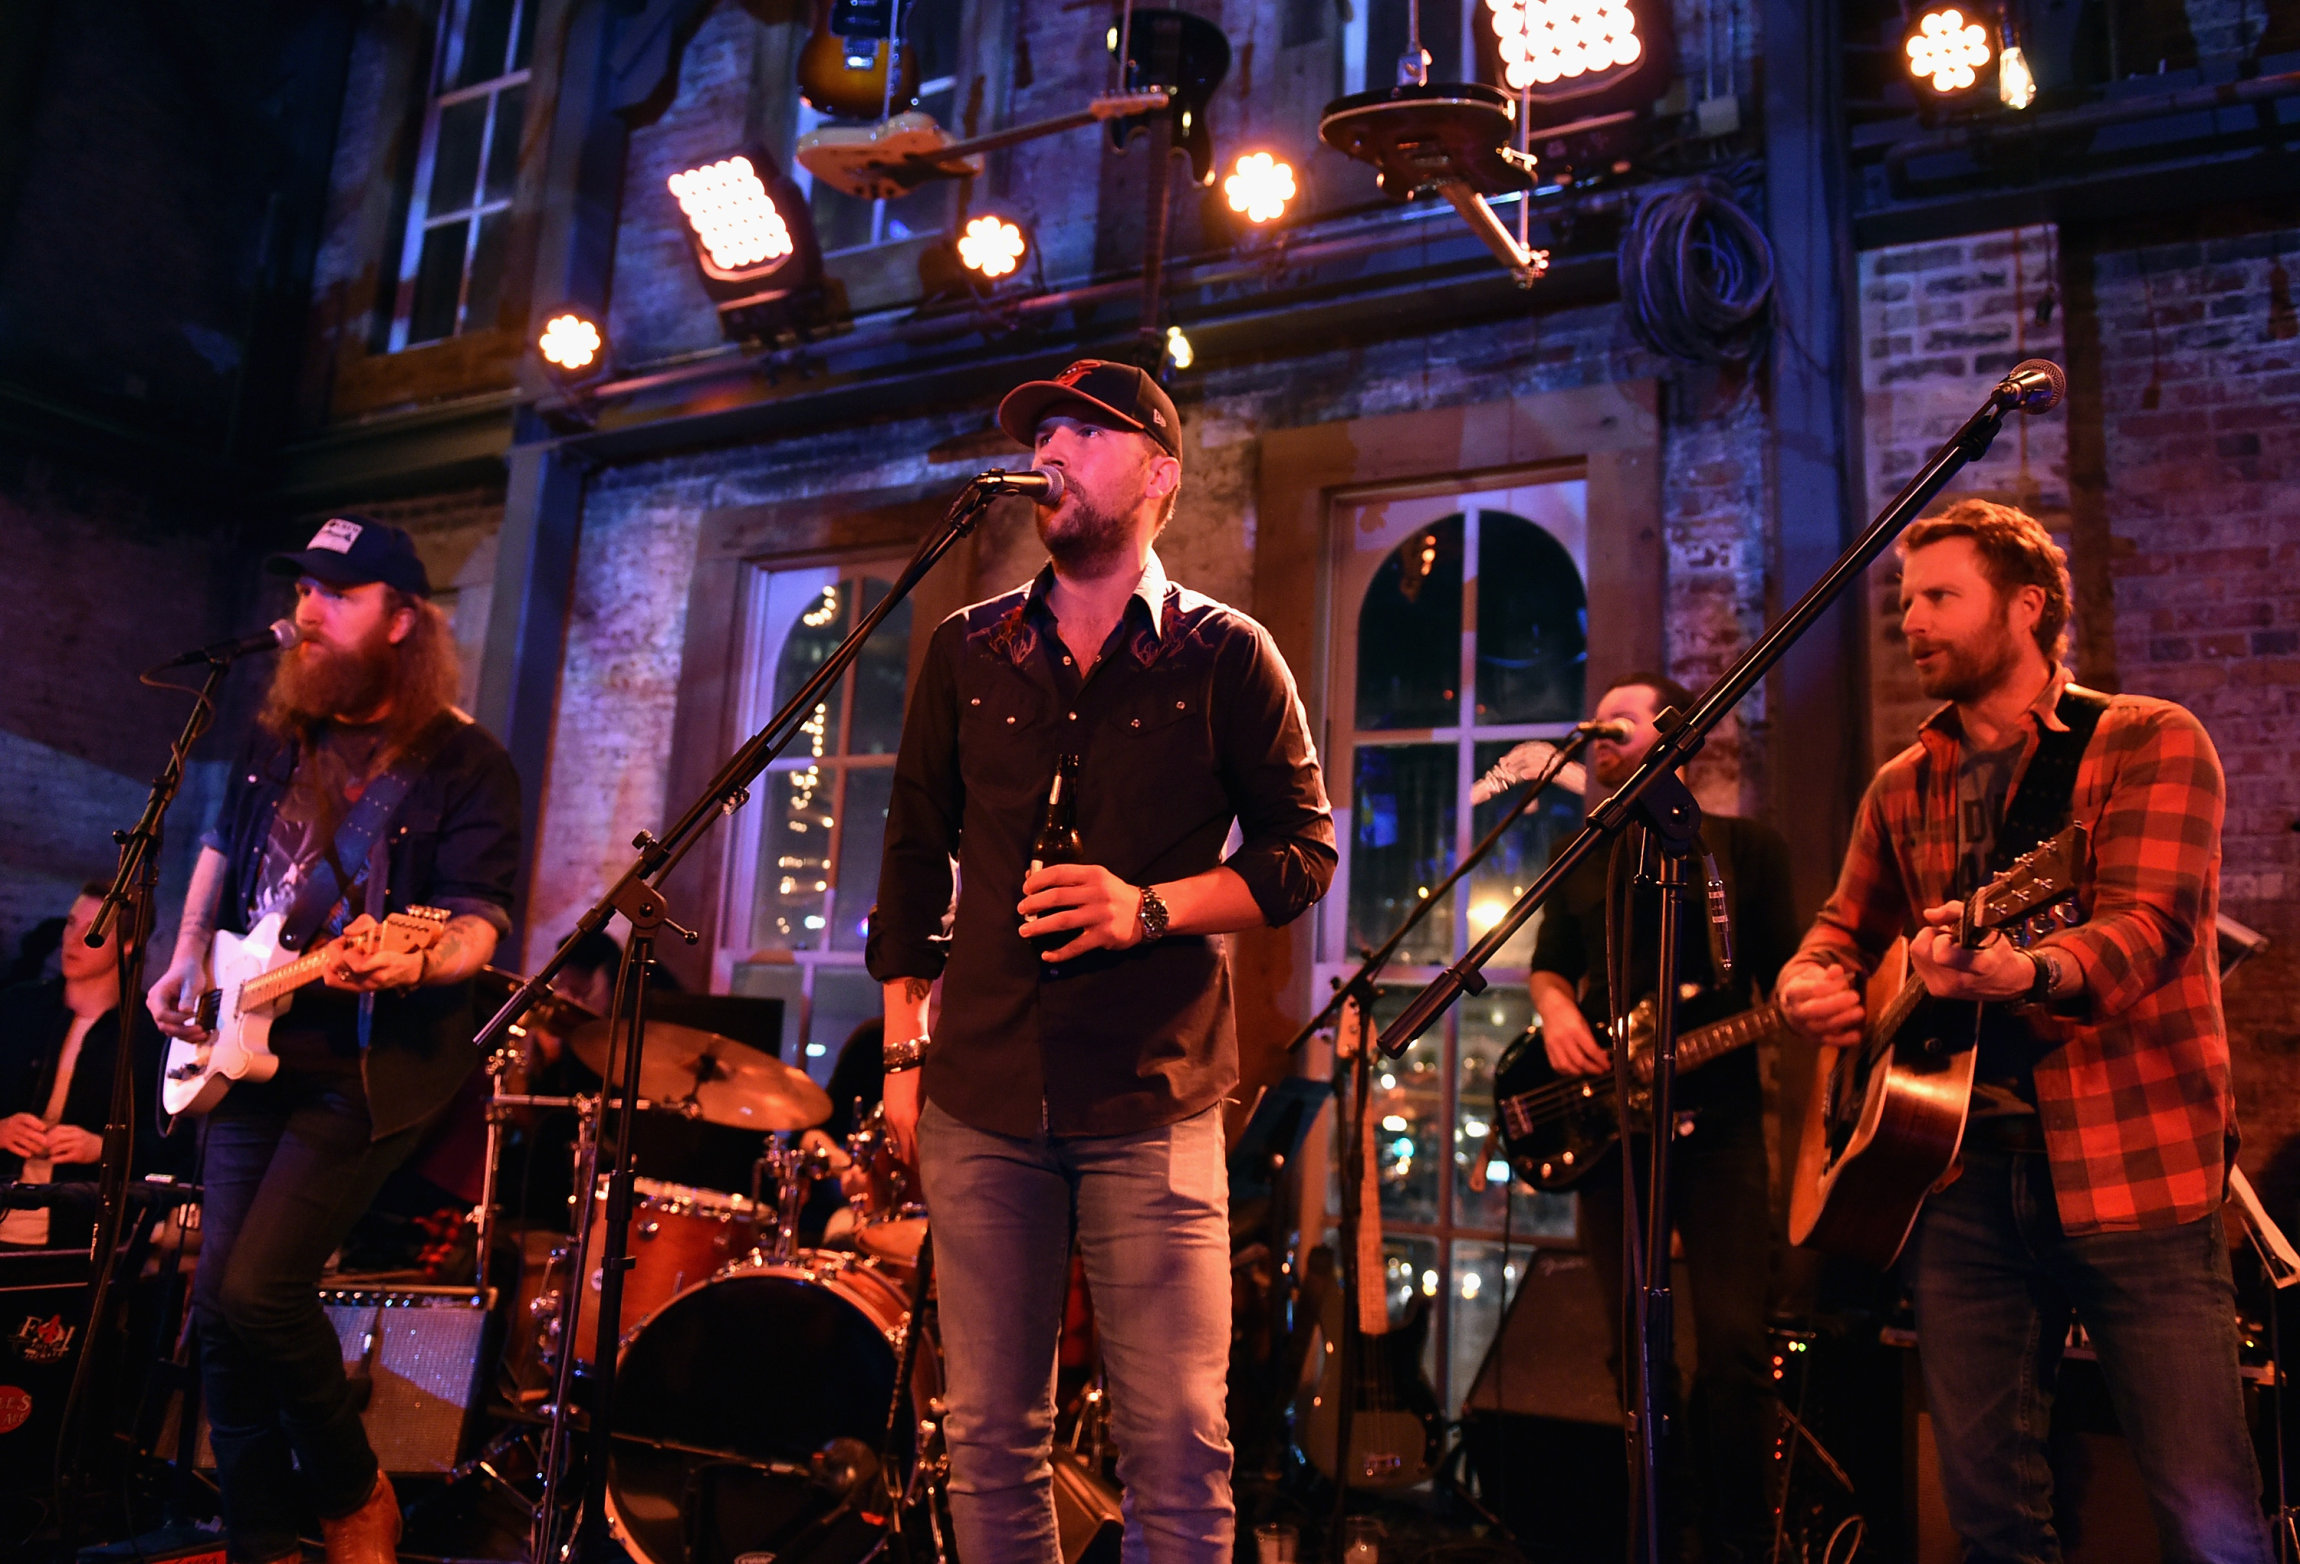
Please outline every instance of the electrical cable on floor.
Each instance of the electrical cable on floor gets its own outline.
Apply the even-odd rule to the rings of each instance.
[[[1617,261],[1623,307],[1633,334],[1649,349],[1674,360],[1696,365],[1747,361],[1761,355],[1767,338],[1767,310],[1774,274],[1772,252],[1762,232],[1722,182],[1705,178],[1649,200],[1639,207],[1623,234]]]

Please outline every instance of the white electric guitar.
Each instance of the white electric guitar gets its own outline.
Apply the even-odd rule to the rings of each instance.
[[[300,955],[279,946],[283,914],[267,914],[245,937],[218,931],[210,954],[213,987],[202,995],[194,1011],[195,1025],[212,1035],[205,1044],[172,1038],[163,1068],[160,1101],[169,1116],[202,1115],[213,1109],[235,1080],[269,1080],[280,1063],[267,1046],[271,1028],[296,991],[320,978],[327,962],[353,949],[363,953],[409,954],[432,947],[453,914],[435,907],[414,907],[391,915],[361,935],[331,941]]]

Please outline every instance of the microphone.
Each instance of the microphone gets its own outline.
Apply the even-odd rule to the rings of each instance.
[[[2063,400],[2067,387],[2066,374],[2060,366],[2044,359],[2028,359],[2015,366],[1995,388],[1992,399],[1998,406],[2031,414],[2049,411]]]
[[[1588,735],[1592,740],[1603,739],[1618,743],[1627,742],[1634,734],[1635,726],[1624,718],[1599,721],[1585,721],[1575,724],[1574,732]]]
[[[164,670],[213,662],[232,662],[242,657],[291,648],[302,639],[292,619],[282,618],[260,632],[240,638],[221,640],[202,648],[184,653],[160,665]]]
[[[979,475],[971,481],[974,485],[994,493],[1014,494],[1028,496],[1041,505],[1051,508],[1060,502],[1066,487],[1062,472],[1056,469],[1035,469],[1014,473],[995,469]]]

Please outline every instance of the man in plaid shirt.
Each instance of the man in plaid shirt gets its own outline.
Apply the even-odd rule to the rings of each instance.
[[[2005,810],[2040,743],[2086,700],[2059,663],[2070,602],[2064,555],[2037,522],[2013,508],[1968,499],[1912,526],[1902,542],[1902,628],[1922,691],[1947,702],[1879,772],[1863,800],[1839,884],[1783,974],[1777,993],[1792,1024],[1822,1045],[1857,1045],[1864,1017],[1862,981],[1895,938],[1909,933],[1914,973],[1936,997],[1994,1002],[1981,1033],[1969,1124],[1954,1181],[1928,1199],[1904,1253],[1949,1515],[1975,1560],[2057,1561],[2046,1439],[2055,1378],[2072,1314],[2087,1327],[2151,1501],[2167,1560],[2267,1560],[2271,1555],[2242,1403],[2229,1261],[2218,1217],[2236,1134],[2213,939],[2225,786],[2205,729],[2181,706],[2147,697],[2108,696],[2076,772],[2069,817],[2091,827],[2093,852],[2081,923],[2022,951],[2000,937],[1967,951],[1953,937],[1963,898],[1993,876]]]

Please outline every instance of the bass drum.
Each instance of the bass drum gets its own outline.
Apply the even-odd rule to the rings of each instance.
[[[842,1487],[865,1482],[863,1507],[877,1511],[878,1477],[854,1474],[881,1448],[909,1315],[903,1278],[867,1260],[824,1252],[802,1252],[794,1265],[747,1260],[672,1299],[643,1322],[619,1354],[606,1512],[620,1540],[639,1564],[703,1564],[753,1553],[846,1564],[865,1557],[881,1541],[881,1530],[836,1504]],[[897,1448],[908,1461],[917,1423],[941,1388],[934,1355],[922,1341]]]

